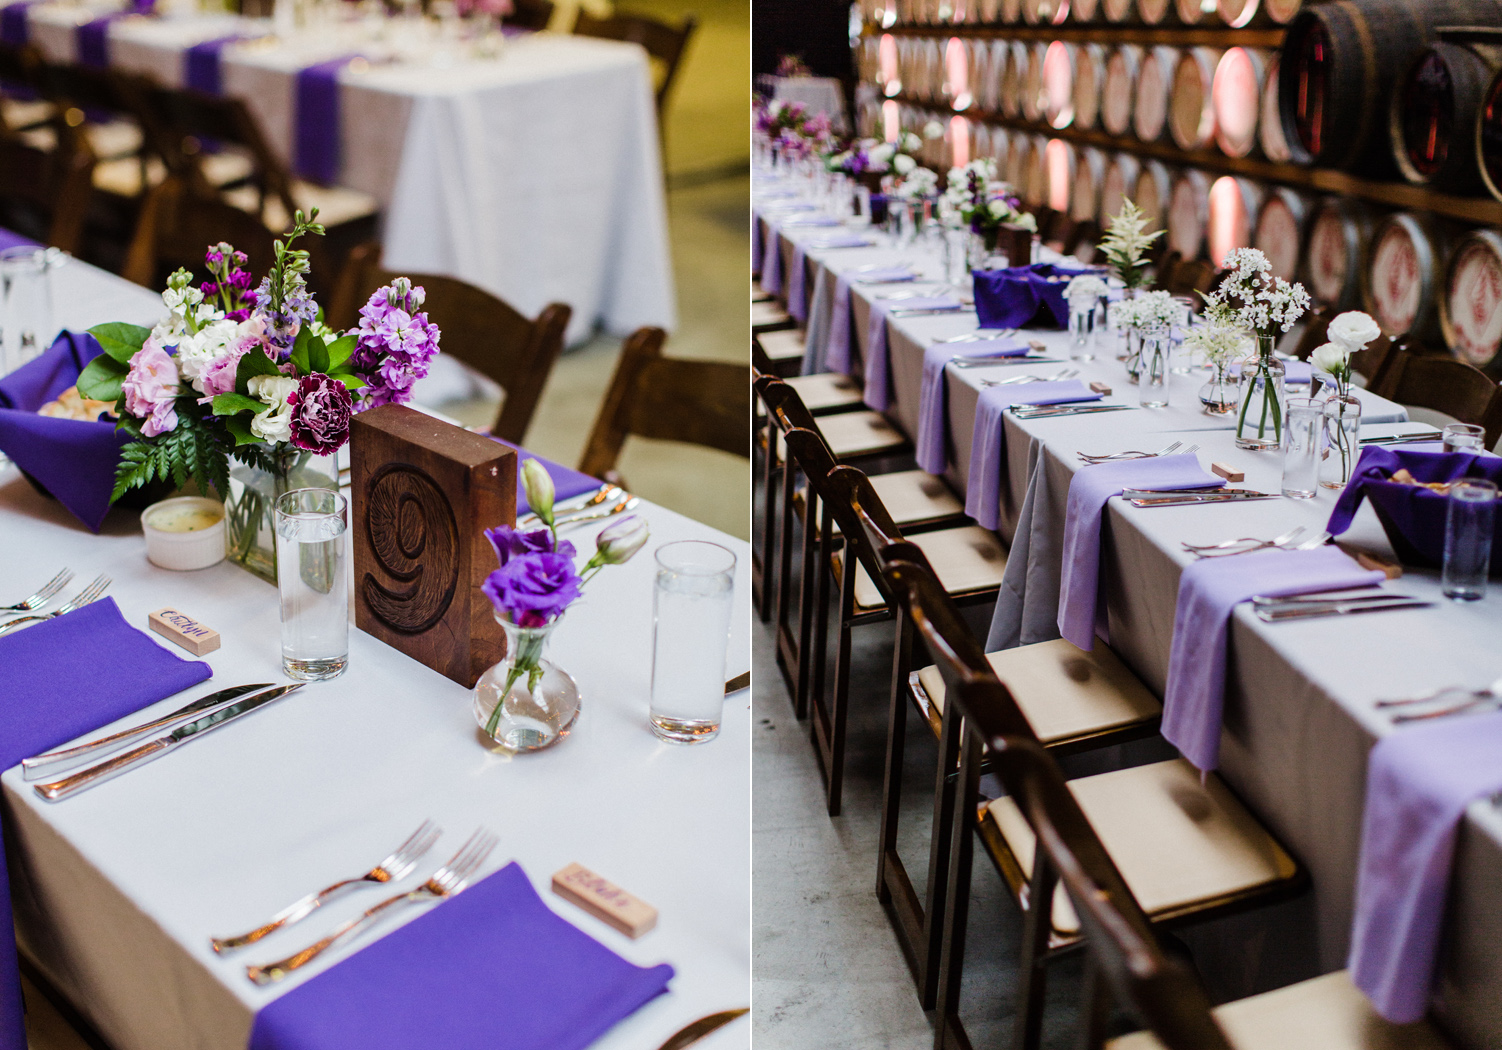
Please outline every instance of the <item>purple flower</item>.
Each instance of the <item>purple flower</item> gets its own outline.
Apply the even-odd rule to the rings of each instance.
[[[179,373],[174,359],[151,338],[129,360],[130,368],[122,384],[127,411],[142,420],[142,433],[147,437],[154,437],[174,429],[179,421],[175,411],[175,399],[179,393]]]
[[[287,400],[290,410],[291,443],[298,448],[326,455],[337,451],[348,440],[353,399],[343,383],[320,373],[315,373],[302,378]]]
[[[560,542],[555,549],[552,533],[546,528],[524,532],[505,525],[492,529],[486,530],[484,534],[495,550],[500,566],[504,567],[513,557],[533,553],[560,553],[571,559],[576,555],[576,549],[569,541]]]
[[[270,276],[264,277],[254,294],[255,311],[265,321],[267,340],[275,356],[284,358],[290,353],[302,325],[311,321],[317,316],[317,304],[307,289],[300,275],[295,275],[293,285],[284,296],[281,308],[274,310]]]
[[[499,613],[509,616],[513,623],[526,627],[542,626],[563,613],[571,602],[579,595],[581,582],[570,556],[562,552],[534,551],[515,555],[488,576],[481,588]]]
[[[351,358],[354,369],[366,379],[368,385],[361,392],[361,409],[392,403],[400,404],[410,400],[412,384],[427,374],[430,361],[438,353],[440,332],[421,310],[425,292],[405,278],[400,278],[373,294],[361,311],[361,320],[353,333],[357,339],[357,346]]]

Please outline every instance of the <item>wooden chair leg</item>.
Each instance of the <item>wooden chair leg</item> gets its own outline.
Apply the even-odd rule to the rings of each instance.
[[[923,952],[926,962],[921,983],[921,999],[925,1009],[933,1009],[938,997],[938,961],[941,957],[944,932],[944,916],[948,910],[951,854],[949,844],[954,836],[960,785],[960,759],[962,724],[960,719],[945,719],[942,726],[937,764],[923,930],[924,937]]]
[[[835,657],[835,676],[824,728],[825,773],[828,815],[839,815],[841,804],[852,640],[851,636],[854,605],[854,585],[855,565],[846,564],[843,571],[840,601],[839,633]],[[816,715],[816,732],[820,729]]]
[[[793,649],[795,642],[788,627],[792,598],[792,561],[794,517],[794,488],[797,472],[791,463],[785,463],[782,478],[782,503],[778,516],[779,524],[775,575],[776,591],[775,615],[776,657],[789,694],[796,708],[798,694],[797,653]]]
[[[817,704],[822,708],[827,660],[829,593],[832,557],[837,545],[833,537],[833,521],[831,509],[824,504],[821,515],[820,548],[817,556],[815,610],[811,673],[809,691],[802,707],[796,712],[799,719],[806,718],[812,705]]]
[[[799,585],[797,687],[795,698],[795,712],[803,712],[807,710],[808,694],[812,669],[814,618],[813,608],[818,572],[819,534],[817,525],[821,503],[811,486],[807,486],[805,496],[801,542],[802,554]]]
[[[761,473],[764,498],[759,541],[753,549],[753,598],[759,619],[764,623],[770,621],[773,599],[773,575],[777,514],[777,486],[781,469],[776,461],[775,446],[776,430],[769,419],[766,433],[767,447],[764,454]]]
[[[968,735],[962,743],[957,777],[956,812],[961,818],[953,821],[948,844],[949,858],[945,910],[938,923],[942,931],[935,999],[935,1050],[969,1050],[970,1045],[959,1019],[960,997],[968,921],[969,895],[974,845],[973,817],[979,802],[979,784],[982,754],[978,741]]]
[[[890,909],[893,905],[892,890],[889,884],[889,873],[895,873],[895,865],[900,865],[897,853],[897,836],[899,824],[908,704],[906,696],[907,682],[894,677],[889,702],[888,734],[884,772],[878,846],[878,861],[876,891],[879,902]],[[911,645],[911,626],[906,617],[898,617],[897,646]],[[900,903],[899,907],[916,909],[916,901]]]
[[[1013,1050],[1039,1050],[1045,1002],[1048,943],[1051,931],[1052,904],[1057,879],[1044,850],[1038,849],[1035,853],[1032,875],[1028,883],[1027,909],[1024,914],[1024,923],[1014,1030]]]
[[[1086,951],[1084,977],[1080,1001],[1081,1011],[1080,1050],[1103,1050],[1105,1045],[1107,1024],[1109,1020],[1111,1004],[1110,989],[1102,973],[1095,953]]]

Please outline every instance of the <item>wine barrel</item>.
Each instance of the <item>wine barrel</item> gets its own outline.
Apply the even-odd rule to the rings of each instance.
[[[1095,21],[1099,13],[1099,0],[1072,0],[1070,13],[1073,21],[1082,24],[1088,24]]]
[[[947,41],[935,37],[929,39],[925,48],[927,76],[925,99],[932,103],[941,103],[947,101],[945,91],[947,79]]]
[[[1028,48],[1027,59],[1020,82],[1021,92],[1021,113],[1025,120],[1037,122],[1042,120],[1044,103],[1043,90],[1043,70],[1049,44],[1045,42],[1037,42]]]
[[[1463,360],[1494,375],[1502,374],[1502,237],[1494,230],[1472,230],[1459,241],[1446,267],[1444,293],[1440,301],[1440,320],[1443,337],[1453,352]]]
[[[1143,162],[1136,179],[1132,196],[1135,203],[1149,220],[1148,229],[1164,229],[1168,206],[1172,189],[1172,175],[1162,162],[1150,159]]]
[[[1302,8],[1302,0],[1263,0],[1262,7],[1269,20],[1278,25],[1289,25]]]
[[[1070,194],[1069,217],[1077,222],[1093,221],[1100,217],[1100,204],[1106,169],[1106,155],[1100,149],[1086,146],[1077,151],[1074,179]]]
[[[972,158],[977,159],[989,157],[994,159],[991,140],[991,126],[983,122],[977,121],[971,127]]]
[[[1135,111],[1132,122],[1133,130],[1138,138],[1145,142],[1155,142],[1162,138],[1167,130],[1168,106],[1174,70],[1179,54],[1175,47],[1157,46],[1146,52],[1143,56],[1137,79]]]
[[[1007,57],[1002,69],[998,107],[1004,116],[1015,119],[1021,114],[1022,85],[1028,53],[1027,45],[1021,41],[1011,41],[1007,46]]]
[[[1074,120],[1074,90],[1077,47],[1073,44],[1055,40],[1046,47],[1042,70],[1042,115],[1051,128],[1060,129],[1070,126]]]
[[[1060,139],[1052,139],[1046,143],[1044,155],[1045,185],[1044,203],[1048,208],[1061,213],[1069,213],[1077,166],[1077,153],[1074,146]]]
[[[1102,184],[1099,211],[1099,221],[1102,231],[1106,230],[1110,222],[1119,212],[1125,200],[1135,194],[1137,181],[1142,165],[1134,154],[1119,152],[1108,158]]]
[[[1441,41],[1422,49],[1403,72],[1392,97],[1389,113],[1389,129],[1394,159],[1402,176],[1411,183],[1432,186],[1455,194],[1470,195],[1484,190],[1476,153],[1475,130],[1480,119],[1487,88],[1497,74],[1502,53],[1494,47]]]
[[[1260,186],[1244,178],[1223,175],[1212,183],[1209,196],[1209,215],[1206,233],[1206,244],[1210,260],[1218,268],[1224,267],[1226,257],[1233,249],[1249,247],[1264,198],[1264,191]]]
[[[1336,311],[1353,308],[1359,297],[1363,262],[1372,231],[1373,220],[1366,206],[1349,198],[1327,197],[1319,204],[1308,224],[1308,235],[1304,255],[1304,270],[1307,289],[1317,303],[1331,305]]]
[[[1434,219],[1414,213],[1395,213],[1378,222],[1369,243],[1363,272],[1362,291],[1365,308],[1389,336],[1407,334],[1421,341],[1438,333],[1438,304],[1443,281],[1444,231]]]
[[[1169,13],[1173,10],[1173,0],[1136,0],[1136,11],[1138,19],[1144,24],[1150,26],[1158,26],[1167,22]]]
[[[1197,259],[1205,246],[1207,225],[1209,220],[1210,178],[1205,172],[1188,168],[1174,181],[1166,208],[1167,246],[1185,259]]]
[[[1308,218],[1312,209],[1308,200],[1295,190],[1285,187],[1274,187],[1266,194],[1258,211],[1252,239],[1252,246],[1263,252],[1270,262],[1274,276],[1290,281],[1294,280],[1299,271],[1300,251]]]
[[[1431,40],[1436,26],[1489,25],[1502,21],[1502,0],[1363,0],[1359,3],[1348,1],[1316,4],[1299,11],[1285,34],[1280,71],[1280,102],[1284,129],[1295,163],[1360,171],[1363,176],[1378,179],[1395,168],[1385,126],[1387,102],[1405,65]]]
[[[1131,126],[1138,76],[1143,57],[1142,47],[1131,44],[1122,44],[1110,51],[1106,61],[1106,71],[1101,94],[1100,123],[1108,134],[1119,136],[1127,134]]]
[[[1022,9],[1023,21],[1028,24],[1060,24],[1068,18],[1070,7],[1070,0],[1023,0]]]
[[[1047,158],[1046,153],[1048,141],[1043,135],[1032,136],[1028,148],[1022,194],[1023,203],[1034,209],[1046,205],[1048,192]]]
[[[1119,24],[1131,21],[1135,14],[1134,0],[1100,0],[1101,12],[1107,22]]]
[[[1217,0],[1217,11],[1222,21],[1229,27],[1242,28],[1267,19],[1260,0]]]
[[[1017,131],[1012,133],[1009,139],[1009,148],[1004,169],[1004,181],[1011,187],[1014,194],[1020,194],[1026,177],[1030,148],[1030,138],[1025,132]]]
[[[1106,48],[1097,43],[1087,43],[1076,46],[1073,95],[1074,118],[1073,126],[1078,129],[1089,130],[1094,128],[1098,118],[1105,75]]]
[[[1006,42],[998,41],[981,42],[985,53],[984,74],[979,87],[979,102],[981,107],[990,112],[996,112],[1000,105],[1000,83],[1007,57]]]
[[[1193,150],[1206,147],[1215,138],[1217,126],[1212,87],[1223,52],[1209,47],[1195,47],[1183,51],[1175,64],[1170,92],[1168,123],[1172,139],[1182,150]]]
[[[1222,152],[1233,157],[1247,157],[1256,145],[1261,101],[1268,82],[1269,58],[1266,53],[1245,48],[1233,47],[1225,51],[1216,68],[1212,90],[1212,102],[1215,113],[1215,140]]]
[[[1214,8],[1209,13],[1204,10],[1201,0],[1175,0],[1174,8],[1180,22],[1186,25],[1196,25],[1207,19],[1208,16],[1214,14]]]
[[[983,24],[991,24],[1000,21],[1001,0],[980,0],[978,7],[978,20]]]
[[[1279,59],[1275,52],[1269,62],[1264,81],[1259,118],[1258,141],[1264,156],[1275,163],[1288,163],[1292,156],[1286,140],[1279,101]]]
[[[1009,24],[1015,24],[1021,21],[1022,16],[1021,12],[1024,0],[1001,0],[1000,16],[1002,22]]]

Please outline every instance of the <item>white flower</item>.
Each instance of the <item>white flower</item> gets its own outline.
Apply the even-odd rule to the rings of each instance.
[[[233,320],[219,319],[210,322],[194,334],[182,336],[178,344],[177,354],[178,366],[183,376],[193,381],[194,388],[203,391],[198,379],[205,368],[237,347],[240,340],[239,324]]]
[[[1199,353],[1207,362],[1222,368],[1240,357],[1246,356],[1250,349],[1249,340],[1244,331],[1239,328],[1216,323],[1199,324],[1184,335],[1184,346],[1192,351]]]
[[[189,309],[201,304],[203,300],[203,295],[200,289],[190,284],[179,287],[169,286],[162,294],[163,303],[172,314],[185,315]]]
[[[1143,328],[1165,327],[1183,323],[1186,308],[1181,302],[1177,301],[1167,291],[1152,291],[1139,294],[1135,300],[1136,327]]]
[[[943,137],[944,133],[944,126],[939,121],[931,120],[925,124],[923,131],[924,137],[928,139],[939,139]]]
[[[889,163],[896,152],[895,146],[890,143],[881,143],[869,148],[869,157],[875,163],[885,165]]]
[[[1314,350],[1309,361],[1315,371],[1339,377],[1349,368],[1350,349],[1336,342],[1327,342]]]
[[[280,375],[252,377],[248,383],[249,394],[270,406],[269,410],[258,413],[251,421],[250,428],[254,435],[269,442],[283,442],[291,439],[290,420],[292,409],[286,402],[299,383],[295,378]]]
[[[1037,233],[1037,225],[1035,216],[1030,213],[1019,213],[1013,220],[1012,224],[1029,231],[1033,233]]]
[[[1107,293],[1107,285],[1099,278],[1089,274],[1083,274],[1070,280],[1065,291],[1065,297],[1072,303],[1079,301],[1087,304]]]
[[[906,175],[912,172],[916,167],[916,162],[912,157],[905,154],[898,154],[892,158],[892,168],[900,175]]]
[[[1339,344],[1349,352],[1355,352],[1364,348],[1382,334],[1381,328],[1372,317],[1362,311],[1349,311],[1337,315],[1331,322],[1328,328],[1327,335],[1332,342]]]

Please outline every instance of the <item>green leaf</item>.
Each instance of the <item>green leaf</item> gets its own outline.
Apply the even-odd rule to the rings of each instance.
[[[259,346],[252,348],[242,356],[237,368],[236,391],[248,395],[248,380],[257,376],[278,376],[282,374]]]
[[[139,351],[151,333],[152,329],[120,322],[111,322],[95,326],[87,331],[99,342],[106,355],[123,364],[127,364],[132,356]]]
[[[347,364],[357,344],[357,338],[353,335],[345,335],[335,340],[327,346],[328,360],[328,368],[326,373],[331,375],[342,370],[347,371]]]
[[[315,334],[310,336],[307,343],[308,349],[307,360],[309,373],[319,373],[326,374],[329,364],[329,356],[323,339]]]
[[[234,437],[236,446],[253,445],[263,440],[252,433],[250,426],[250,421],[242,416],[236,415],[223,418],[222,421],[230,433]]]
[[[214,396],[212,407],[214,414],[221,417],[231,417],[247,411],[258,414],[270,407],[259,399],[236,393],[227,393]]]
[[[361,389],[367,385],[365,380],[357,375],[340,373],[330,377],[337,379],[347,387],[350,391]]]
[[[312,335],[310,326],[304,325],[300,329],[289,358],[290,362],[295,366],[299,375],[307,375],[310,370],[310,342]]]
[[[79,392],[83,397],[95,400],[114,402],[122,396],[122,382],[129,369],[126,365],[106,354],[101,354],[88,364],[80,374],[76,384]]]

